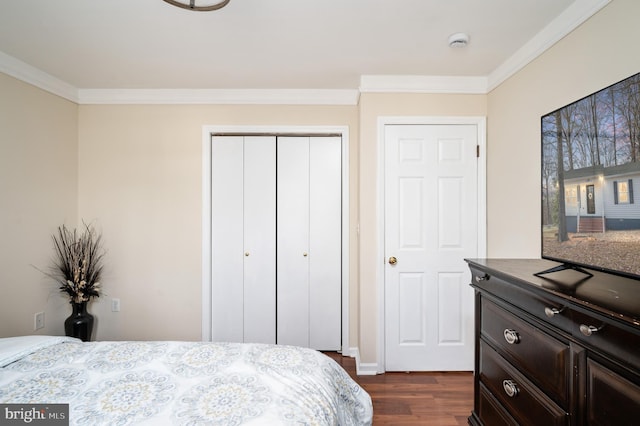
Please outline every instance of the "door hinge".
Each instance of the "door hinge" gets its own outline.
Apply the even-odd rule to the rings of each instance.
[[[476,155],[478,159],[480,156],[480,146],[478,145],[476,145]]]

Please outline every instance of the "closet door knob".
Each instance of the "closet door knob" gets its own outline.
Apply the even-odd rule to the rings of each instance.
[[[245,257],[247,257],[251,254],[248,252],[246,252],[244,253]]]
[[[392,257],[389,258],[388,262],[390,265],[394,265],[397,264],[397,258],[392,256]]]
[[[303,254],[304,257],[307,257],[308,255],[307,251],[306,253],[305,251]]]

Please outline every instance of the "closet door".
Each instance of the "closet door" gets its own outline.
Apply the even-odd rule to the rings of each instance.
[[[275,137],[214,136],[212,142],[212,340],[219,341],[275,343],[275,141]]]
[[[277,343],[282,344],[297,345],[323,350],[339,350],[341,345],[341,142],[339,137],[324,138],[318,137],[279,137],[277,158],[277,305]]]
[[[244,146],[244,298],[243,316],[244,320],[244,342],[265,343],[276,343],[276,337],[276,187],[276,146],[274,137],[245,137]]]
[[[282,344],[309,347],[309,264],[309,140],[304,137],[279,137],[277,143],[277,317],[277,343]]]
[[[341,261],[342,257],[341,244],[342,187],[341,176],[342,171],[341,158],[341,137],[312,137],[310,141],[310,174],[309,183],[310,187],[309,234],[309,346],[321,350],[341,350],[341,280],[342,272]]]
[[[241,237],[243,233],[243,139],[236,137],[212,137],[212,229],[212,337],[212,341],[224,341],[241,342],[243,338],[243,242]]]

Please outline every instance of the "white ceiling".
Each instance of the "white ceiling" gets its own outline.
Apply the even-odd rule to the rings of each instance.
[[[362,76],[414,76],[489,77],[501,74],[506,64],[527,61],[593,14],[610,0],[234,0],[218,11],[197,12],[180,9],[159,0],[5,0],[0,3],[0,59],[0,72],[10,69],[19,74],[15,69],[33,67],[54,80],[78,89],[358,89],[362,84]],[[448,47],[448,37],[455,32],[468,32],[471,42],[463,50]]]

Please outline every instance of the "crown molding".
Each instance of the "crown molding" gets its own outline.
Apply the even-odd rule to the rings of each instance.
[[[360,82],[360,93],[367,93],[454,93],[477,94],[485,94],[487,91],[487,78],[480,76],[463,77],[461,76],[430,76],[408,75],[362,75]]]
[[[79,89],[78,103],[83,104],[255,104],[328,105],[357,105],[359,97],[359,91],[348,89],[247,89]]]
[[[318,105],[358,105],[360,93],[433,93],[486,94],[516,73],[612,1],[610,0],[577,0],[514,54],[487,76],[431,76],[409,75],[361,75],[359,89],[195,89],[79,89],[7,54],[0,52],[0,72],[8,75],[78,104],[267,104]]]
[[[505,81],[543,53],[595,14],[612,0],[576,0],[564,11],[510,57],[493,71],[488,77],[488,81],[487,92],[491,91]]]
[[[76,103],[78,102],[78,89],[73,86],[30,65],[0,51],[0,72],[4,73],[10,76],[39,88],[56,95]]]
[[[355,89],[79,89],[5,53],[0,51],[0,72],[78,104],[229,104],[326,105],[357,105],[359,100],[359,92]]]

